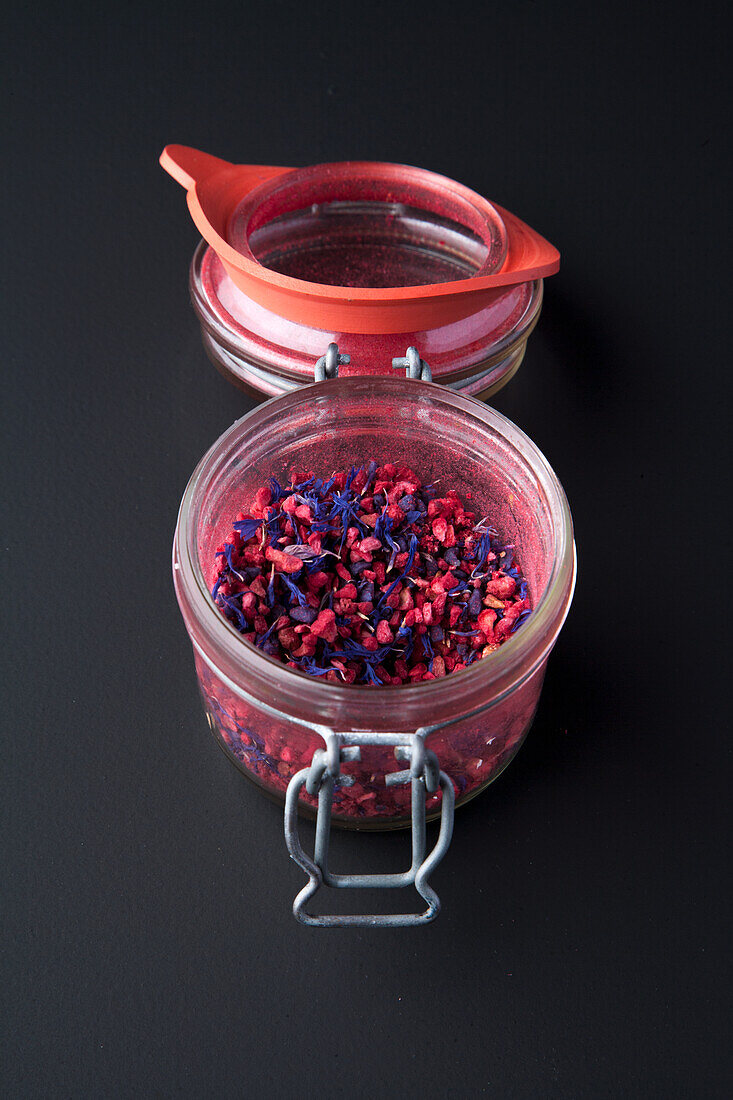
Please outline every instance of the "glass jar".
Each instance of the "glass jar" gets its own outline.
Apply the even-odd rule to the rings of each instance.
[[[352,364],[344,373],[389,374],[391,361],[413,345],[431,366],[433,379],[460,392],[484,399],[504,385],[518,368],[542,304],[542,278],[558,270],[559,252],[519,218],[455,181],[420,168],[379,162],[342,162],[297,169],[232,164],[190,147],[172,145],[165,148],[160,163],[187,189],[189,210],[204,239],[191,264],[190,289],[208,354],[219,369],[236,384],[256,395],[277,396],[312,380],[312,364],[333,341]]]
[[[570,606],[575,578],[575,553],[570,512],[562,488],[541,452],[514,424],[482,403],[434,384],[394,377],[349,377],[300,388],[250,411],[223,434],[199,463],[184,494],[174,539],[173,564],[177,597],[193,647],[202,697],[212,731],[237,767],[267,793],[282,800],[289,782],[324,747],[329,733],[420,734],[455,787],[457,805],[478,794],[512,759],[528,731],[538,702],[547,659]],[[468,500],[477,515],[488,515],[507,542],[514,543],[529,589],[533,611],[521,628],[495,653],[448,677],[412,685],[381,687],[331,684],[281,665],[245,641],[217,609],[209,593],[216,574],[215,551],[228,535],[235,514],[248,506],[256,490],[271,476],[286,484],[293,478],[368,463],[373,459],[412,466],[425,484],[442,478]],[[333,793],[333,821],[339,825],[363,829],[401,827],[410,821],[410,787],[385,784],[385,776],[399,767],[390,745],[369,745],[361,749],[361,760],[344,763],[345,780]],[[428,814],[438,813],[442,795],[439,789],[428,798]],[[313,813],[317,799],[302,791],[300,809]]]

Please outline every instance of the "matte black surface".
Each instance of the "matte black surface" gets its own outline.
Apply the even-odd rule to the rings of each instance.
[[[729,741],[725,548],[715,544],[730,504],[724,477],[730,457],[723,404],[730,372],[729,275],[729,59],[719,6],[515,3],[407,10],[393,5],[202,5],[194,16],[181,5],[17,5],[3,53],[12,78],[5,110],[3,362],[5,724],[2,814],[6,870],[3,1094],[13,1097],[149,1096],[716,1097],[730,1094],[727,1028]],[[552,659],[536,725],[520,755],[490,791],[459,814],[452,850],[434,880],[445,907],[436,925],[417,931],[323,932],[295,925],[289,904],[304,879],[285,854],[280,813],[231,766],[207,733],[168,568],[172,533],[184,485],[201,454],[248,404],[207,362],[187,294],[187,267],[197,239],[181,191],[156,164],[165,142],[184,142],[237,161],[298,165],[345,158],[399,160],[446,173],[518,212],[562,249],[562,272],[547,283],[545,308],[520,374],[494,402],[541,445],[563,482],[575,513],[581,567],[575,604]],[[405,862],[406,836],[340,836],[333,865],[393,869]]]

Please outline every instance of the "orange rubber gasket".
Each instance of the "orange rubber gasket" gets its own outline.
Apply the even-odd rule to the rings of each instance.
[[[200,151],[181,145],[167,145],[159,160],[164,169],[186,189],[189,211],[200,233],[217,254],[234,284],[255,302],[285,318],[305,325],[345,333],[393,333],[421,331],[456,322],[488,306],[501,288],[546,277],[558,271],[560,254],[548,241],[514,215],[449,178],[409,166],[370,162],[344,162],[301,169],[269,166],[235,165]],[[397,202],[417,195],[416,205],[453,217],[489,244],[495,242],[497,222],[502,223],[506,252],[499,269],[454,281],[409,287],[365,288],[340,287],[305,281],[273,271],[258,262],[245,242],[236,250],[226,239],[229,220],[246,199],[249,231],[280,214],[311,202],[340,197],[346,180],[353,191],[363,177],[379,183],[381,196]]]

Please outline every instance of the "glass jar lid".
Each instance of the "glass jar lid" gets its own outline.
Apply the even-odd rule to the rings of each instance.
[[[216,367],[243,389],[273,397],[313,380],[313,364],[333,342],[348,359],[342,374],[390,374],[392,361],[412,345],[429,364],[434,380],[468,395],[486,398],[505,384],[518,368],[542,304],[542,277],[558,269],[558,251],[515,216],[447,177],[409,166],[368,162],[321,164],[302,169],[233,165],[186,146],[167,146],[160,162],[187,190],[190,211],[204,238],[191,265],[190,287],[205,346]]]
[[[183,146],[167,146],[160,162],[187,189],[190,212],[202,235],[217,254],[233,282],[248,298],[285,319],[318,328],[358,334],[409,333],[451,324],[483,309],[502,287],[537,280],[558,270],[559,252],[517,217],[449,178],[409,166],[374,162],[348,162],[318,165],[300,170],[250,165],[237,166]],[[339,250],[343,266],[346,250],[352,254],[350,275],[338,283]],[[469,246],[451,260],[451,243],[457,235]],[[326,210],[333,239],[318,240]],[[283,232],[297,223],[296,235],[283,247]],[[358,237],[367,219],[371,240]]]

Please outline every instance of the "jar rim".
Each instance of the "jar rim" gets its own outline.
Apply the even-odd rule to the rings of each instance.
[[[437,384],[384,377],[354,376],[325,382],[334,397],[377,387],[393,395],[428,391],[430,399],[459,414],[475,416],[509,443],[545,493],[554,522],[553,556],[546,587],[521,630],[487,659],[476,661],[467,668],[435,680],[403,685],[344,685],[329,683],[284,665],[247,642],[214,604],[198,557],[198,516],[214,474],[226,455],[277,410],[280,414],[311,399],[313,387],[306,386],[263,403],[237,420],[212,445],[195,468],[182,498],[174,537],[173,562],[175,590],[193,644],[216,672],[227,674],[233,686],[246,694],[258,684],[268,697],[286,695],[295,706],[306,706],[309,713],[319,715],[360,709],[361,703],[394,702],[406,713],[414,716],[411,727],[431,725],[427,717],[445,710],[455,717],[471,711],[470,701],[478,696],[493,703],[533,673],[547,657],[567,614],[573,594],[576,572],[576,555],[571,514],[563,488],[543,453],[511,420],[476,399],[455,393]],[[457,708],[456,699],[463,699],[464,709]],[[423,708],[425,721],[416,720]]]
[[[495,273],[501,269],[507,254],[507,230],[499,210],[486,198],[465,186],[440,174],[421,168],[389,162],[362,162],[342,161],[316,164],[293,170],[265,181],[242,198],[230,215],[226,229],[226,241],[241,255],[255,264],[263,266],[249,243],[252,233],[282,215],[317,205],[358,199],[370,202],[410,205],[419,211],[447,218],[462,228],[473,233],[486,247],[486,256],[478,268],[468,278],[477,278]],[[385,287],[365,287],[361,289],[395,291],[401,284]],[[234,224],[239,224],[241,229],[232,236]],[[405,288],[421,284],[404,284]],[[295,282],[304,281],[291,275]]]

